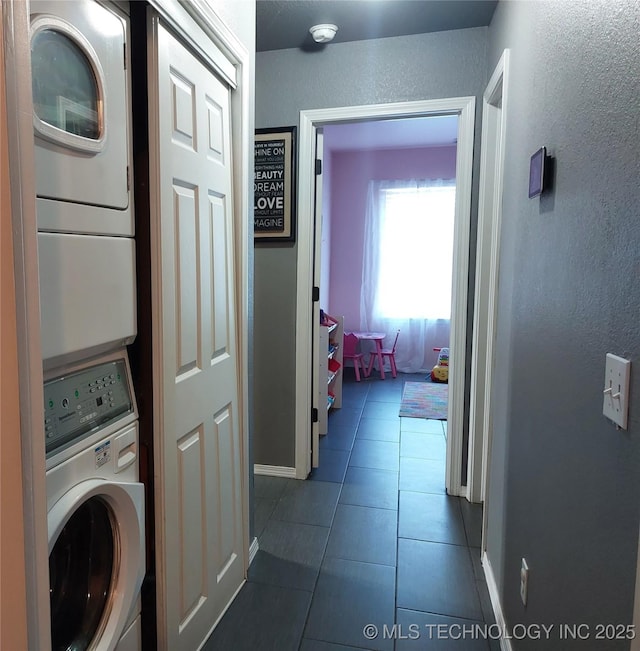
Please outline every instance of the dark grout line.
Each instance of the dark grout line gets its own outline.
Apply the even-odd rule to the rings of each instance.
[[[453,547],[461,548],[469,550],[474,548],[470,548],[467,544],[458,544],[450,542],[438,540],[427,540],[420,538],[414,538],[410,536],[398,536],[398,540],[408,540],[427,543],[431,544],[446,545]],[[474,573],[474,579],[475,577],[475,571]]]
[[[471,517],[466,517],[460,500],[457,501],[459,514],[462,520],[465,544],[457,545],[453,543],[438,541],[426,541],[399,535],[400,515],[400,498],[401,490],[406,490],[400,488],[400,462],[402,458],[416,458],[420,460],[425,460],[419,457],[403,457],[401,453],[402,437],[405,433],[400,429],[402,422],[398,416],[398,426],[400,430],[400,435],[398,443],[398,472],[381,469],[377,469],[386,472],[394,472],[398,478],[398,484],[395,504],[397,508],[383,509],[396,512],[396,561],[394,566],[350,559],[342,559],[355,562],[388,567],[395,567],[394,589],[394,608],[392,624],[397,624],[398,602],[398,581],[400,560],[399,549],[400,540],[415,540],[419,542],[431,542],[435,544],[444,544],[459,548],[466,548],[474,579],[474,589],[482,610],[482,599],[479,585],[482,581],[476,577],[470,537]],[[347,455],[345,471],[340,482],[334,481],[326,483],[340,484],[333,513],[328,527],[329,531],[313,586],[311,596],[302,628],[302,632],[298,645],[298,651],[302,647],[319,579],[323,564],[327,558],[327,550],[344,486],[347,474],[351,468],[350,463],[355,443],[358,439],[358,430],[363,419],[394,420],[394,418],[386,418],[363,416],[366,406],[373,402],[377,403],[392,404],[396,401],[386,400],[376,400],[377,395],[372,395],[371,389],[372,383],[368,383],[367,389],[363,390],[364,398],[359,406],[348,406],[347,408],[359,412],[354,426],[355,430],[353,441]],[[431,495],[446,495],[446,491],[440,492],[413,491],[407,491]],[[271,520],[278,503],[283,495],[281,494],[276,501],[276,505],[267,519],[265,525]],[[470,621],[478,621],[466,617],[454,616],[458,619],[464,619]],[[426,613],[443,617],[442,613],[430,612]],[[409,608],[402,608],[403,611],[420,612]],[[406,380],[402,378],[402,389],[406,381],[415,381],[414,379]],[[445,465],[446,461],[442,459],[433,459]],[[445,429],[442,425],[442,434],[446,441]],[[401,402],[401,393],[397,400],[398,408]],[[360,439],[376,441],[380,439]],[[362,507],[366,508],[384,508],[382,507]],[[328,425],[331,427],[331,416]],[[417,434],[429,434],[427,433],[417,432]],[[455,617],[451,615],[443,615],[447,617]]]
[[[298,646],[299,651],[303,643],[305,631],[307,626],[316,590],[323,564],[325,560],[329,541],[339,504],[349,466],[350,461],[353,448],[353,442],[348,452],[348,456],[345,470],[338,493],[335,506],[329,527],[329,531],[320,562],[318,567],[318,571],[314,582],[313,589],[311,593],[311,597],[302,629],[302,634]],[[365,398],[355,427],[357,436],[357,428],[362,417],[362,412],[366,403],[366,398]],[[322,454],[320,451],[320,464]],[[330,435],[328,431],[326,436]]]
[[[458,615],[448,615],[441,613],[429,611],[418,611],[414,609],[408,608],[400,608],[403,610],[409,612],[422,613],[436,616],[441,617],[458,619],[467,621],[472,622],[478,622],[478,620],[471,619],[471,618]]]

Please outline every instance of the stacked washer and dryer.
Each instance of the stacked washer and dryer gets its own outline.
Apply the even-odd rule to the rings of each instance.
[[[144,491],[138,475],[138,415],[126,347],[136,336],[135,248],[131,180],[130,90],[127,47],[129,32],[128,16],[116,5],[96,0],[32,0],[30,4],[39,263],[44,392],[52,649],[138,651],[141,645],[140,622],[140,589],[145,570]]]

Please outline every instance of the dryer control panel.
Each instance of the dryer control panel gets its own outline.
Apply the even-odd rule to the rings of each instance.
[[[133,412],[134,407],[128,379],[126,364],[123,359],[119,359],[87,368],[80,371],[52,379],[44,384],[44,420],[47,456],[66,446],[87,434],[104,427],[125,415]]]

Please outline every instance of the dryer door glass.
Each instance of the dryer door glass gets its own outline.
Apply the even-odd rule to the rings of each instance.
[[[37,117],[43,122],[71,134],[93,140],[100,140],[102,128],[102,104],[97,77],[90,59],[85,51],[70,37],[55,29],[42,29],[36,32],[32,40],[32,84],[34,108]]]
[[[82,651],[88,648],[99,633],[107,618],[110,606],[115,560],[117,556],[117,540],[114,530],[115,519],[109,506],[100,497],[93,497],[82,504],[73,514],[64,527],[55,543],[49,559],[52,651]]]

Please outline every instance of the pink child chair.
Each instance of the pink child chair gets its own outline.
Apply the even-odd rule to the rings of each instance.
[[[365,374],[364,362],[362,353],[357,352],[358,339],[355,334],[350,332],[344,334],[343,351],[343,361],[349,359],[353,360],[356,379],[356,381],[360,382],[360,368],[363,374]]]
[[[392,349],[384,348],[380,351],[382,356],[383,364],[385,357],[389,359],[392,377],[397,378],[397,371],[395,359],[395,352],[400,330],[397,330]],[[369,375],[373,369],[374,363],[378,358],[376,351],[370,353],[370,357],[368,366],[367,375]]]

